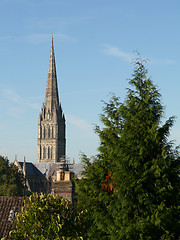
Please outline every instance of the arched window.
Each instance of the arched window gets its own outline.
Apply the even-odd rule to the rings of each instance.
[[[52,158],[51,157],[51,150],[49,146],[48,148],[48,159]]]
[[[48,108],[47,118],[50,119],[50,112]]]
[[[52,125],[52,138],[54,138],[54,127]]]
[[[44,107],[44,118],[45,120],[46,111]]]
[[[51,158],[53,158],[53,147],[51,147]]]
[[[43,157],[45,160],[46,156],[46,149],[44,145],[43,150]]]
[[[44,138],[46,138],[46,128],[44,126]]]
[[[48,127],[48,138],[50,138],[50,127]]]
[[[40,160],[41,158],[41,145],[39,149],[40,150],[39,155]]]
[[[44,138],[44,126],[42,126],[41,130],[42,138]]]

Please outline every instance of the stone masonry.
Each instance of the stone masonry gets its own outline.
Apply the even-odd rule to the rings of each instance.
[[[38,122],[38,141],[37,146],[38,144],[37,158],[38,162],[49,162],[53,163],[58,162],[65,158],[66,152],[65,125],[65,117],[62,110],[61,105],[59,103],[59,99],[57,81],[55,61],[53,41],[53,37],[52,36],[51,50],[50,54],[49,67],[47,83],[46,91],[45,102],[42,107]]]

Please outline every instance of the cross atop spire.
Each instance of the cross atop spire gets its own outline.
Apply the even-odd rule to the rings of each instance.
[[[51,113],[54,107],[55,108],[57,109],[59,106],[59,104],[58,88],[57,83],[56,69],[55,60],[54,50],[53,41],[53,36],[52,34],[51,45],[50,58],[49,62],[49,66],[48,75],[46,91],[45,104],[46,108],[50,110]]]

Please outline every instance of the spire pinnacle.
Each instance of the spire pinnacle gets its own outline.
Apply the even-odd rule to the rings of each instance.
[[[48,73],[47,86],[46,90],[45,105],[50,111],[51,113],[53,108],[57,108],[59,105],[58,89],[57,82],[56,69],[55,62],[54,47],[53,40],[53,36],[52,34],[51,43],[51,49],[50,53],[49,68]]]

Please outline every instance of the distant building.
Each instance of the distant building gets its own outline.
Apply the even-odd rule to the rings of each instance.
[[[48,75],[46,91],[45,102],[42,107],[38,122],[38,145],[37,158],[38,162],[59,162],[65,158],[66,152],[66,148],[65,127],[66,129],[65,121],[65,117],[62,111],[61,105],[59,102],[58,88],[57,81],[56,69],[54,51],[53,40],[52,36],[51,50],[50,55]]]
[[[68,164],[66,160],[66,143],[65,132],[66,126],[65,121],[65,117],[62,111],[61,104],[59,104],[59,99],[57,82],[55,60],[53,42],[53,38],[52,38],[49,67],[46,91],[45,102],[42,107],[38,122],[38,135],[37,146],[38,150],[37,163],[27,162],[25,161],[19,162],[16,156],[14,163],[23,174],[26,180],[27,191],[27,195],[29,195],[33,192],[37,193],[56,194],[66,199],[73,204],[74,198],[74,186],[72,178],[75,176],[80,178],[83,169],[81,164]],[[16,212],[19,212],[24,204],[24,197],[6,197],[0,196],[0,238],[7,237],[9,233],[13,228],[11,221],[13,220]]]
[[[41,192],[46,193],[57,194],[62,197],[67,199],[71,202],[73,202],[74,184],[73,186],[72,176],[76,175],[77,177],[81,177],[82,168],[82,164],[67,164],[66,157],[66,143],[65,132],[66,128],[65,117],[62,110],[59,100],[57,80],[56,71],[54,50],[53,41],[52,37],[50,56],[48,75],[46,91],[45,102],[41,110],[38,121],[38,128],[37,151],[37,163],[32,163],[24,161],[19,163],[15,157],[14,164],[18,167],[19,171],[23,172],[26,179],[26,183],[28,190],[28,195],[32,192],[40,193]]]
[[[18,162],[17,159],[15,159],[14,164],[18,167],[19,171],[23,173],[24,176],[26,181],[27,191],[27,195],[31,194],[32,192],[41,193],[50,193],[50,179],[37,168],[34,164],[30,162],[26,162],[24,158],[24,161],[22,162]]]
[[[74,176],[73,172],[69,170],[69,166],[59,163],[36,163],[26,162],[25,160],[22,162],[18,162],[17,159],[13,162],[23,174],[25,176],[27,189],[27,195],[29,195],[33,192],[38,193],[52,194],[54,195],[56,194],[66,199],[70,202],[74,202],[73,195],[74,190],[73,186],[72,175]]]

